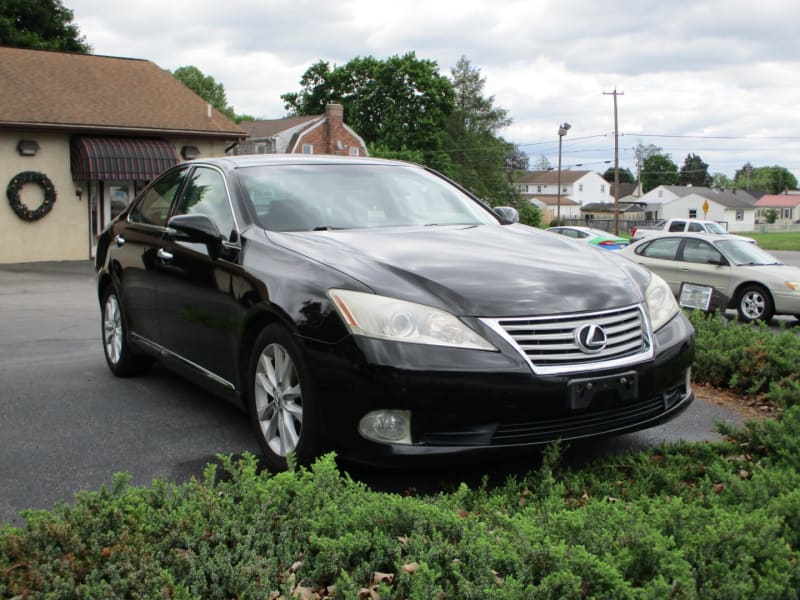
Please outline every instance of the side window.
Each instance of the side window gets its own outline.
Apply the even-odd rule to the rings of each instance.
[[[196,167],[188,180],[177,207],[176,214],[204,214],[211,218],[215,223],[225,239],[232,240],[235,233],[234,221],[223,176],[216,170],[204,167]]]
[[[132,222],[165,227],[171,205],[176,193],[184,179],[188,170],[187,168],[181,168],[168,173],[157,179],[154,183],[144,194],[132,209],[128,219]]]
[[[672,232],[680,232],[685,230],[685,222],[681,221],[674,221],[670,224],[669,231]]]
[[[683,249],[683,260],[689,262],[706,264],[710,261],[718,261],[722,259],[721,253],[715,249],[712,245],[702,240],[691,239],[687,239]]]
[[[693,223],[689,223],[688,231],[691,232],[701,232],[705,231],[704,227],[699,223],[691,222]]]
[[[668,260],[675,260],[678,247],[681,241],[681,238],[662,238],[653,241],[640,251],[639,254],[646,257]]]

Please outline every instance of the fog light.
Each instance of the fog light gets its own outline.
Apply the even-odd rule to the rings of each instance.
[[[411,444],[411,412],[399,410],[380,410],[371,412],[363,416],[359,424],[359,431],[362,436],[369,440],[381,443]]]

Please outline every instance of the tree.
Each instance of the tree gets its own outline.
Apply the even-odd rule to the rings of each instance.
[[[425,164],[444,171],[449,171],[449,156],[443,152],[446,133],[446,121],[454,107],[454,91],[451,82],[439,73],[436,61],[419,59],[411,52],[401,56],[393,56],[385,60],[379,60],[370,56],[354,58],[342,66],[331,66],[328,62],[320,61],[308,68],[300,79],[301,91],[280,95],[292,115],[315,115],[324,113],[326,104],[336,102],[343,105],[346,121],[369,145],[395,152],[406,150],[423,152]]]
[[[681,167],[678,181],[680,185],[690,185],[702,187],[707,187],[711,185],[712,179],[708,172],[708,164],[703,161],[699,155],[689,153],[686,157],[683,166]]]
[[[60,0],[0,0],[0,45],[24,48],[91,53],[91,48],[81,34],[77,25],[72,22],[74,17],[73,11],[64,7]]]
[[[533,169],[535,171],[547,171],[553,168],[548,158],[544,154],[540,154],[540,155],[534,164]]]
[[[619,168],[619,183],[635,183],[635,177],[629,169],[625,168]],[[610,183],[615,183],[615,171],[614,167],[609,167],[602,175],[603,179]]]
[[[180,82],[199,96],[213,107],[233,120],[235,116],[233,108],[228,105],[227,99],[223,84],[217,82],[212,76],[204,74],[199,68],[190,65],[177,68],[172,74]]]
[[[741,189],[762,191],[767,193],[776,194],[784,193],[787,189],[796,189],[798,184],[796,177],[787,169],[781,166],[753,167],[750,163],[746,163],[740,170],[737,170],[734,178],[735,186]]]
[[[768,224],[773,224],[777,221],[779,214],[777,208],[770,208],[765,211],[765,219]]]
[[[451,175],[462,185],[493,204],[518,204],[519,198],[515,188],[507,175],[506,165],[515,152],[515,147],[496,134],[498,130],[509,125],[511,121],[505,109],[494,106],[494,96],[483,96],[485,81],[478,68],[472,66],[466,57],[462,56],[451,71],[455,105],[446,122],[447,139],[446,144],[453,168]]]
[[[516,145],[513,145],[511,152],[508,158],[508,161],[506,166],[509,171],[527,171],[529,168],[529,156]]]
[[[735,185],[734,181],[722,173],[718,172],[711,175],[711,187],[715,189],[733,189]]]
[[[670,154],[661,154],[657,153],[645,158],[642,165],[641,177],[643,193],[646,193],[660,185],[674,185],[678,183],[679,177],[678,167],[671,159]]]

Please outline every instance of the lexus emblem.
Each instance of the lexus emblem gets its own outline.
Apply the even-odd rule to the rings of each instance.
[[[593,324],[587,324],[576,329],[574,335],[575,341],[581,351],[587,354],[595,354],[600,352],[606,347],[607,341],[607,337],[605,332],[600,326]]]

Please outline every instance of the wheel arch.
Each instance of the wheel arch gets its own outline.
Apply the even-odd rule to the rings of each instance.
[[[268,326],[276,323],[283,325],[291,334],[296,334],[296,326],[289,318],[272,307],[262,307],[249,316],[243,326],[243,332],[239,342],[238,385],[242,402],[246,402],[248,391],[248,377],[254,344],[260,333]]]
[[[756,281],[745,281],[738,285],[731,296],[729,307],[737,307],[741,293],[745,288],[754,286],[763,290],[773,304],[774,306],[774,299],[773,295],[767,286],[760,282]]]

